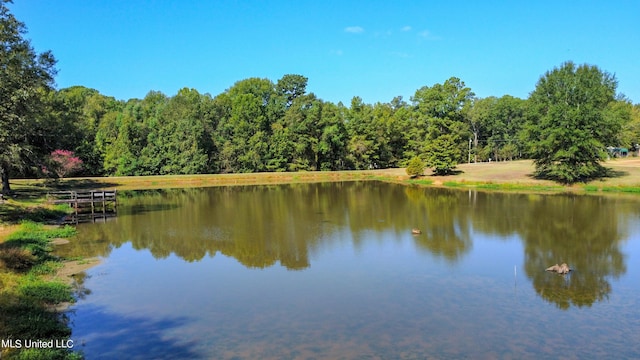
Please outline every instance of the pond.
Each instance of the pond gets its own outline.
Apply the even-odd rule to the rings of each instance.
[[[439,359],[640,358],[640,198],[558,194],[502,194],[460,190],[410,187],[373,181],[209,188],[129,192],[119,198],[117,218],[102,224],[78,225],[79,237],[59,250],[66,256],[101,256],[104,262],[77,279],[85,293],[71,309],[72,338],[89,359],[192,359]],[[566,261],[574,271],[564,276],[544,271],[548,266]],[[423,232],[413,236],[413,227]]]

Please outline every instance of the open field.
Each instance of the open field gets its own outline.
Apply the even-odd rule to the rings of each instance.
[[[409,182],[410,178],[402,168],[359,171],[254,173],[234,174],[172,175],[158,176],[98,177],[63,179],[54,188],[115,188],[123,190],[241,185],[334,181],[365,180],[375,179],[396,182]],[[613,191],[634,188],[640,189],[640,158],[617,159],[606,162],[605,166],[613,170],[614,177],[593,181],[587,184],[579,183],[572,186],[563,186],[548,180],[540,180],[530,177],[534,169],[532,162],[528,160],[501,162],[461,164],[457,167],[460,173],[448,176],[436,176],[426,175],[420,178],[418,182],[426,185],[439,186],[468,186],[491,189],[493,187],[507,190],[511,188],[541,190],[584,191]],[[47,190],[44,180],[12,179],[12,186],[17,190],[37,191]]]
[[[529,160],[520,160],[518,161],[462,164],[457,167],[462,173],[453,176],[439,177],[431,176],[435,183],[443,183],[452,181],[461,182],[502,183],[542,186],[559,186],[559,184],[552,181],[534,179],[531,175],[534,170],[534,164]],[[604,166],[612,169],[614,176],[607,178],[593,181],[587,184],[582,183],[578,183],[572,186],[562,186],[568,189],[580,189],[586,186],[595,186],[601,188],[620,186],[631,187],[640,187],[640,158],[632,157],[624,159],[617,159],[606,162]]]

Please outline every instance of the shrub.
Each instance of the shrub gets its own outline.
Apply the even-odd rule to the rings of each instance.
[[[60,149],[53,151],[50,155],[50,161],[52,165],[53,170],[59,178],[63,178],[68,175],[72,175],[82,169],[83,162],[80,158],[76,157],[73,151],[65,150],[61,150]],[[43,169],[45,173],[48,172],[48,169]]]
[[[423,175],[425,166],[423,162],[420,158],[416,156],[410,160],[406,169],[406,173],[413,178],[419,176]]]

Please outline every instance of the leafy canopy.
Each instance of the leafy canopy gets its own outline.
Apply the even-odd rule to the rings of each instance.
[[[456,166],[462,158],[466,150],[466,139],[469,133],[467,120],[469,108],[472,104],[474,93],[458,78],[452,77],[443,84],[436,84],[431,87],[424,87],[418,90],[412,99],[420,116],[424,118],[427,125],[425,143],[423,151],[427,166],[433,169],[434,174],[445,175],[453,173]]]
[[[17,20],[8,10],[6,1],[0,1],[0,176],[2,180],[2,192],[6,193],[10,192],[9,180],[10,170],[23,168],[34,162],[34,154],[41,152],[44,142],[40,139],[44,136],[37,121],[39,113],[44,107],[41,101],[45,92],[51,89],[56,71],[54,67],[56,61],[50,52],[36,53],[28,40],[23,37],[26,32],[25,25]]]
[[[615,99],[617,82],[614,76],[601,70],[595,66],[585,65],[576,66],[573,62],[566,62],[560,67],[546,73],[538,82],[529,99],[532,111],[532,118],[526,129],[531,154],[536,167],[536,176],[566,183],[584,181],[605,175],[605,168],[599,163],[607,158],[605,151],[609,141],[615,138],[622,126],[618,117],[605,116],[606,107]]]

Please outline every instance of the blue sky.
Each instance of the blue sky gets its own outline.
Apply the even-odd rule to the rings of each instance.
[[[526,98],[544,73],[568,60],[594,65],[617,76],[619,83],[618,91],[640,104],[640,1],[561,1],[330,1],[219,1],[65,0],[61,1],[17,0],[9,6],[15,16],[27,25],[29,38],[37,51],[51,50],[58,61],[57,88],[83,85],[119,99],[142,98],[152,89],[172,96],[182,87],[196,88],[201,93],[219,94],[237,81],[251,77],[269,78],[274,82],[285,74],[300,74],[309,78],[307,90],[327,101],[349,103],[352,96],[361,96],[366,103],[387,102],[396,96],[402,96],[408,101],[418,88],[443,82],[453,76],[460,78],[480,97],[509,95]]]

